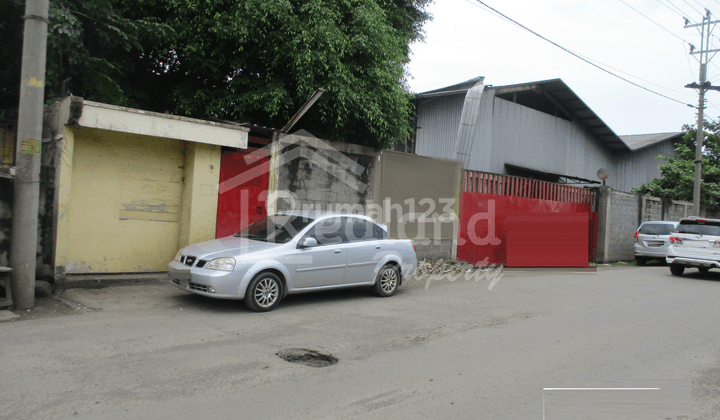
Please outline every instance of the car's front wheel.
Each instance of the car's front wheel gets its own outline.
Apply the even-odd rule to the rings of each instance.
[[[399,286],[399,271],[397,267],[391,264],[388,264],[383,266],[377,274],[376,281],[373,287],[373,291],[377,296],[384,297],[389,297],[396,293]]]
[[[685,267],[681,265],[675,264],[671,264],[670,267],[671,274],[676,276],[680,276],[684,273]]]
[[[279,304],[282,293],[282,283],[279,277],[273,273],[269,272],[265,272],[257,275],[251,281],[246,292],[244,300],[246,305],[255,312],[263,312],[273,310]]]

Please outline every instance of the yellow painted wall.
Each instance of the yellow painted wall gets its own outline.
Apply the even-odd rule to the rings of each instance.
[[[178,244],[178,249],[188,245],[213,239],[215,238],[218,197],[218,188],[221,158],[221,146],[198,143],[188,143],[184,169],[184,177],[185,181],[182,195],[180,233]]]
[[[164,271],[178,248],[185,162],[178,140],[166,139],[85,128],[66,129],[66,144],[60,177],[58,216],[58,234],[56,252],[56,265],[65,266],[65,273],[104,273]]]

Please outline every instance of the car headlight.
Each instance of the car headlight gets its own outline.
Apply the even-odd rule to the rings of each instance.
[[[180,261],[182,254],[182,249],[180,249],[176,254],[174,258],[174,262],[175,261],[181,262]]]
[[[233,271],[236,263],[235,259],[230,257],[225,257],[223,258],[219,258],[211,260],[208,264],[206,264],[204,268],[223,271]]]

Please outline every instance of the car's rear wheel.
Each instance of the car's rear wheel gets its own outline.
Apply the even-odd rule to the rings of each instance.
[[[671,264],[670,267],[671,274],[676,276],[680,276],[684,273],[685,267],[681,265],[675,264]]]
[[[708,267],[698,267],[698,269],[701,273],[705,273],[709,272],[710,268]]]
[[[255,276],[248,286],[244,300],[246,305],[255,312],[263,312],[273,310],[280,302],[282,294],[282,283],[279,277],[273,273],[269,272],[264,272]]]
[[[635,259],[638,266],[644,266],[646,264],[647,260],[644,258],[640,257],[636,257]]]
[[[389,297],[396,293],[399,286],[399,271],[395,265],[387,264],[381,268],[377,275],[375,283],[373,287],[373,291],[377,296],[384,297]]]

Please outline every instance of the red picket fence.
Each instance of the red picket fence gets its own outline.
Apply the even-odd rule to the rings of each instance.
[[[594,205],[595,192],[590,189],[541,181],[513,176],[494,174],[476,171],[465,170],[463,174],[462,187],[462,192],[472,192],[485,194],[511,196],[583,204]]]

